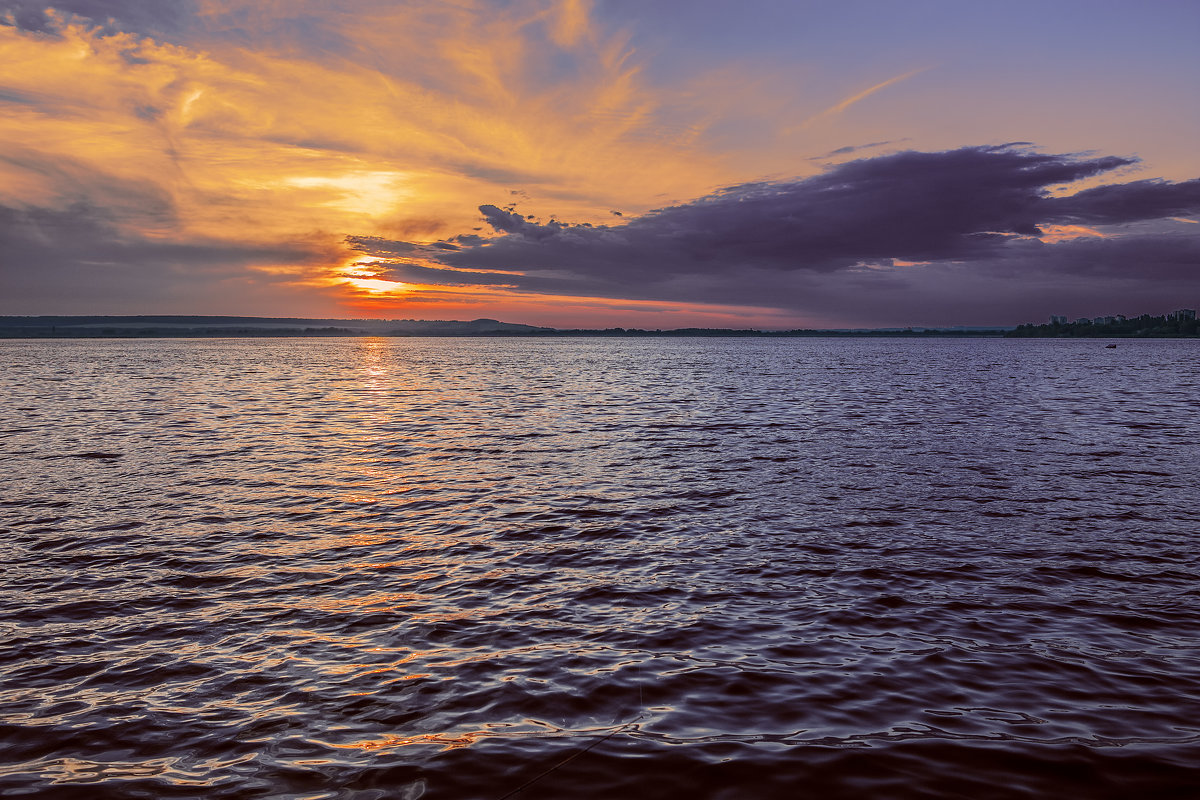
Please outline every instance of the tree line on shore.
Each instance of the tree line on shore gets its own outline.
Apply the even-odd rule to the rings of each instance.
[[[1054,322],[1042,324],[1023,324],[1005,334],[1008,338],[1175,338],[1200,336],[1200,323],[1193,317],[1189,318],[1178,313],[1168,315],[1155,316],[1147,314],[1141,316],[1098,323],[1081,319],[1074,322]]]

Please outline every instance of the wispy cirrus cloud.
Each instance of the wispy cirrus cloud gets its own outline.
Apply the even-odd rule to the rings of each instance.
[[[336,303],[346,287],[339,271],[353,254],[341,244],[346,233],[433,237],[477,225],[468,197],[505,195],[517,186],[536,203],[579,218],[607,216],[609,207],[645,206],[649,197],[692,195],[728,177],[713,157],[663,133],[661,100],[639,80],[639,67],[621,32],[596,28],[586,3],[438,4],[366,2],[341,10],[319,2],[250,3],[233,0],[180,0],[150,5],[125,0],[71,0],[43,4],[24,0],[0,4],[0,106],[0,205],[51,215],[85,207],[119,211],[107,219],[127,241],[222,242],[249,251],[280,252],[301,241],[332,260],[298,259],[291,269],[297,286],[325,287],[326,303]],[[260,266],[274,283],[281,265],[272,260]]]
[[[437,2],[373,0],[338,5],[319,0],[0,0],[0,271],[0,313],[100,310],[265,313],[478,314],[575,325],[580,315],[630,324],[660,315],[683,323],[798,324],[893,314],[901,302],[935,320],[995,297],[994,321],[1049,293],[1091,295],[1109,283],[1150,296],[1190,291],[1192,136],[1183,75],[1195,58],[1190,39],[1163,36],[1136,66],[1107,69],[1108,51],[1073,52],[1084,83],[1023,68],[1039,43],[1011,17],[988,18],[1006,32],[990,40],[967,6],[939,17],[939,28],[884,6],[888,35],[837,8],[749,2],[744,9],[700,0],[686,20],[663,4],[539,0]],[[1061,150],[1087,144],[1142,157],[1050,156],[994,143],[1021,137]],[[1170,119],[1128,113],[1134,100],[1153,96]],[[1149,81],[1130,76],[1152,64],[1170,65]],[[1022,275],[1025,300],[1001,276]],[[1118,267],[1145,251],[1141,272]],[[1080,22],[1082,28],[1111,16],[1101,11]],[[1174,10],[1164,31],[1184,30]]]
[[[913,77],[929,69],[929,67],[921,67],[894,76],[853,94],[803,121],[795,130],[802,130],[812,125],[840,114],[844,112],[853,105],[862,101],[874,94],[889,87]]]

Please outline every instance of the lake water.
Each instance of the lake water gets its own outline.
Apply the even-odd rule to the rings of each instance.
[[[269,339],[265,340],[0,341],[0,569],[0,792],[42,797],[355,798],[1194,797],[1200,784],[1200,342],[1004,340],[794,339]]]

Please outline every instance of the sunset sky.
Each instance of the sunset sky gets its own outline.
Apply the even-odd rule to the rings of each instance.
[[[813,327],[1014,324],[1067,315],[1159,313],[1200,304],[1200,4],[1191,0],[982,2],[938,1],[513,0],[436,2],[276,0],[0,0],[0,314],[180,314],[500,320],[567,327]]]

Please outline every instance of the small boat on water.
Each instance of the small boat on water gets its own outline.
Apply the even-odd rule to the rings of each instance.
[[[1115,349],[1117,346],[1117,344],[1108,344],[1107,346],[1106,344],[1106,349]]]

